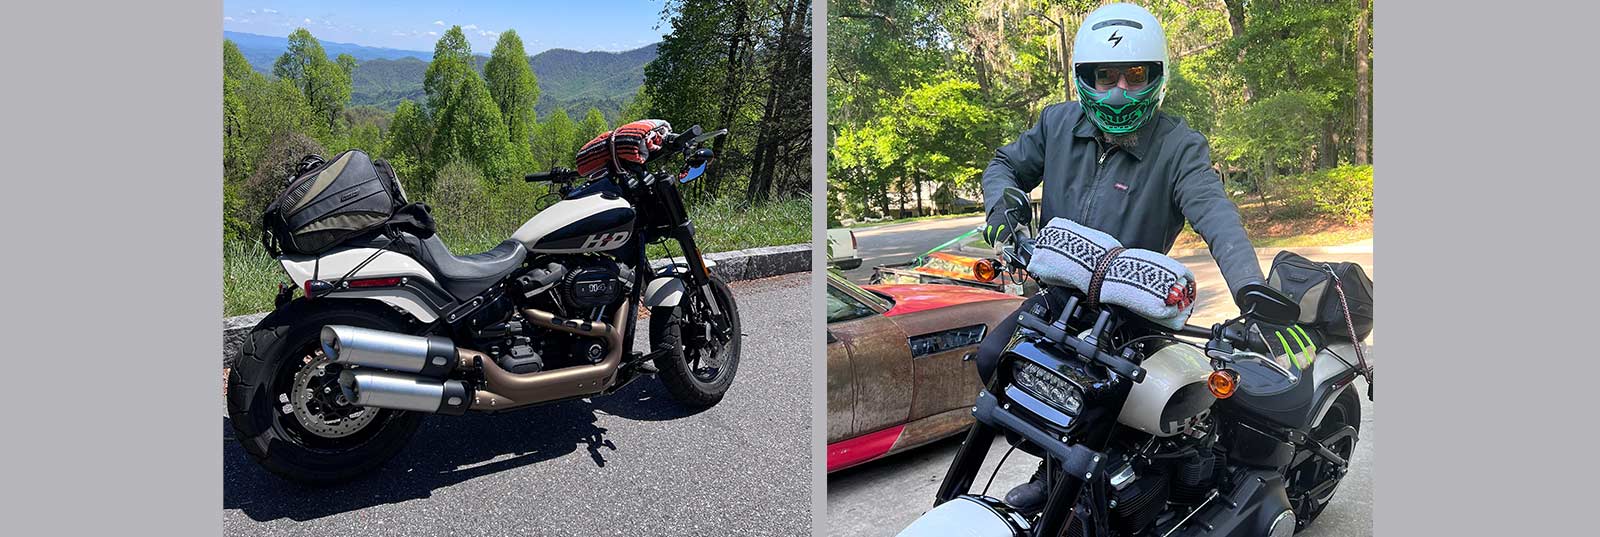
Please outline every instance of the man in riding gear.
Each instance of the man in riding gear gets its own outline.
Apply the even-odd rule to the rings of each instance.
[[[991,244],[1000,245],[1016,230],[1002,210],[1001,193],[1009,186],[1028,192],[1043,182],[1040,225],[1060,216],[1112,235],[1127,247],[1169,252],[1187,219],[1207,244],[1233,294],[1246,284],[1264,281],[1254,250],[1212,164],[1207,140],[1178,118],[1159,112],[1166,90],[1169,68],[1165,36],[1159,22],[1147,10],[1132,4],[1105,5],[1086,16],[1077,32],[1072,55],[1072,78],[1080,100],[1046,106],[1036,124],[1012,143],[998,149],[982,178],[988,220],[984,235]],[[1016,316],[1011,315],[983,341],[975,360],[986,385],[1007,342],[1015,332]],[[1043,462],[1031,481],[1008,492],[1006,502],[1023,511],[1038,510],[1046,499]],[[1038,301],[1031,299],[1021,306],[1026,309]]]

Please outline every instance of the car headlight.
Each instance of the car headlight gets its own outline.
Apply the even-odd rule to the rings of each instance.
[[[1019,360],[1014,363],[1014,382],[1030,394],[1071,415],[1077,415],[1083,406],[1083,396],[1081,390],[1061,376],[1057,375],[1034,363],[1024,360]]]

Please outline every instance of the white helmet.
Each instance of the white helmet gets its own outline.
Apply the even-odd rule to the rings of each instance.
[[[1122,134],[1135,131],[1150,120],[1164,99],[1166,86],[1167,48],[1163,29],[1154,16],[1142,7],[1132,4],[1121,3],[1102,6],[1086,16],[1076,34],[1072,53],[1073,79],[1078,91],[1079,101],[1090,118],[1102,131],[1111,134]],[[1113,88],[1104,92],[1096,91],[1093,79],[1094,65],[1105,63],[1154,63],[1155,68],[1146,87],[1135,91]]]

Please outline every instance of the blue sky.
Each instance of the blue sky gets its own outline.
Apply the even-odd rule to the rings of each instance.
[[[495,0],[399,1],[301,0],[277,1],[261,0],[225,0],[222,23],[224,30],[285,37],[299,26],[307,29],[320,40],[408,50],[432,51],[439,35],[454,25],[460,25],[468,37],[474,53],[487,54],[491,52],[500,32],[513,28],[519,34],[529,55],[551,48],[616,51],[631,50],[660,40],[671,28],[659,20],[664,0],[593,0],[581,2],[545,0],[523,1]]]

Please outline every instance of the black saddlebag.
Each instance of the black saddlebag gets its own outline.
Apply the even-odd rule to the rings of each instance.
[[[336,155],[330,162],[314,155],[307,157],[283,193],[267,207],[262,217],[262,245],[274,256],[285,254],[314,255],[325,252],[344,241],[381,227],[407,205],[404,193],[392,168],[383,160],[374,161],[366,152],[351,150]]]
[[[1282,251],[1273,259],[1267,283],[1300,303],[1300,324],[1313,327],[1332,340],[1349,340],[1352,324],[1357,339],[1365,339],[1373,330],[1373,283],[1360,265],[1352,262],[1329,263],[1314,261],[1288,251]],[[1349,324],[1346,319],[1345,310],[1347,304],[1349,312]],[[1344,296],[1341,302],[1340,288]]]

